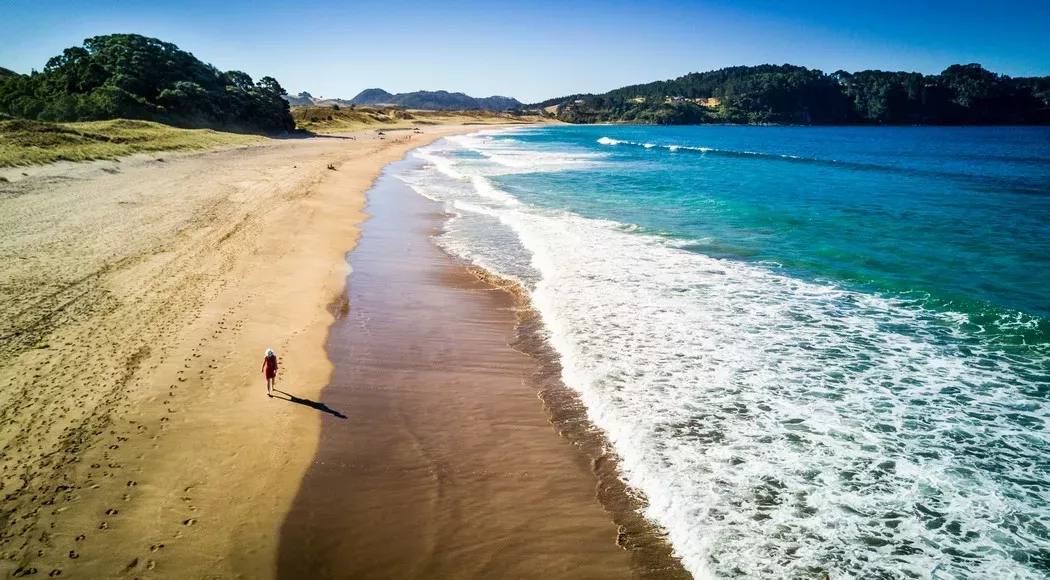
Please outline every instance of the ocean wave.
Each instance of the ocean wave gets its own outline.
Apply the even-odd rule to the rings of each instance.
[[[579,392],[591,420],[605,432],[618,455],[625,480],[648,499],[645,515],[663,528],[688,569],[699,578],[736,574],[771,579],[826,569],[833,577],[932,576],[1038,578],[1047,572],[1036,560],[1014,557],[1019,548],[1030,554],[1050,554],[1050,542],[1041,523],[1050,517],[1050,487],[1045,476],[1050,440],[1047,429],[1045,350],[1038,346],[996,343],[1006,324],[1030,331],[1031,319],[1006,314],[930,310],[928,299],[881,296],[793,278],[768,265],[716,259],[690,250],[683,240],[652,235],[630,225],[512,203],[488,179],[458,178],[466,169],[452,162],[436,175],[420,172],[415,186],[447,204],[458,217],[438,241],[449,251],[501,275],[526,282],[561,360],[565,383]]]
[[[575,169],[601,162],[607,155],[601,153],[581,151],[571,152],[560,151],[556,152],[537,151],[523,146],[519,140],[507,137],[521,130],[504,130],[502,133],[487,132],[447,137],[447,142],[456,144],[461,148],[484,157],[496,165],[485,169],[491,175],[531,172],[554,172],[570,169]]]
[[[797,156],[747,151],[740,151],[674,144],[664,145],[654,143],[615,139],[607,137],[600,137],[597,142],[603,145],[626,145],[650,149],[656,148],[663,149],[673,152],[682,151],[718,154],[718,155],[735,156],[763,157],[805,161],[823,161],[818,159],[806,158]]]
[[[970,175],[966,173],[925,169],[886,164],[850,161],[753,151],[723,149],[675,144],[659,144],[617,139],[604,136],[596,140],[599,144],[609,146],[623,145],[649,149],[657,149],[673,152],[697,153],[714,157],[749,158],[823,166],[831,168],[943,178],[964,183],[973,188],[994,193],[1007,192],[1028,195],[1050,195],[1050,183],[1045,187],[1033,187],[1029,181],[1023,177],[1012,178],[1007,176]],[[992,190],[988,189],[988,183],[996,184]],[[1014,160],[1027,158],[1010,158]]]

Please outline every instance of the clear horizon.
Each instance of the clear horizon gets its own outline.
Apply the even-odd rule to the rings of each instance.
[[[7,0],[0,8],[5,34],[0,40],[0,65],[22,73],[42,69],[49,58],[93,35],[137,33],[170,42],[223,70],[241,70],[256,78],[273,75],[289,93],[309,92],[316,97],[350,98],[366,88],[381,88],[392,93],[442,89],[482,97],[502,94],[529,103],[576,93],[599,93],[627,85],[667,79],[728,66],[787,63],[823,70],[903,70],[935,75],[951,64],[980,63],[991,71],[1014,76],[1050,76],[1050,37],[1042,28],[1050,18],[1050,2],[1007,0],[991,9],[976,2],[928,2],[918,7],[896,0],[873,6],[850,6],[806,0],[787,6],[767,0],[751,0],[741,3],[666,1],[643,7],[620,2],[582,0],[569,6],[541,0],[529,5],[461,0],[436,5],[415,0],[396,0],[383,4],[293,7],[269,0],[254,3],[238,0],[216,4],[194,0],[155,5],[141,0],[37,3],[21,0]]]

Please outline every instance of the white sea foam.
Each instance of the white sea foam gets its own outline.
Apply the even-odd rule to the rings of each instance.
[[[786,578],[827,570],[833,578],[1043,578],[1038,562],[1026,555],[1050,554],[1046,523],[1050,492],[1042,458],[1050,449],[1045,406],[1022,371],[1039,377],[1038,361],[1004,358],[1002,353],[963,334],[964,318],[929,312],[905,302],[784,276],[771,267],[714,259],[682,249],[680,242],[634,232],[626,225],[513,203],[491,181],[463,177],[468,168],[439,147],[418,154],[440,171],[420,171],[403,178],[419,191],[442,201],[457,215],[439,241],[447,250],[526,284],[562,359],[565,383],[579,392],[593,422],[604,430],[620,459],[625,480],[647,498],[646,517],[663,527],[686,567],[697,577]]]
[[[603,145],[626,145],[650,149],[657,148],[666,150],[671,152],[684,151],[719,154],[724,155],[764,157],[806,161],[810,159],[794,155],[766,153],[751,151],[742,151],[721,149],[699,146],[692,146],[676,144],[671,144],[665,145],[627,140],[622,140],[605,137],[601,137],[596,142]],[[819,161],[815,159],[810,161]]]
[[[575,153],[539,151],[523,147],[520,141],[503,136],[503,133],[480,132],[471,134],[449,137],[448,142],[453,143],[483,156],[493,163],[486,167],[481,165],[475,169],[488,175],[497,175],[524,171],[539,172],[560,171],[569,168],[578,168],[594,163],[606,156],[600,153]]]

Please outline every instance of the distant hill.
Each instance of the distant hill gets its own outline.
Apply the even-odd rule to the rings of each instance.
[[[545,109],[560,120],[572,123],[612,122],[658,124],[736,123],[740,124],[889,125],[985,125],[1050,124],[1050,77],[1014,78],[985,70],[980,64],[952,65],[938,75],[870,70],[851,73],[841,70],[831,74],[798,65],[741,66],[690,74],[674,79],[629,86],[598,95],[574,95],[548,100],[531,106]]]
[[[19,74],[11,70],[7,69],[3,67],[0,67],[0,80],[9,77],[20,76]]]
[[[350,105],[361,106],[391,106],[407,109],[445,111],[460,110],[484,110],[500,112],[519,108],[523,105],[516,99],[499,96],[480,98],[471,97],[463,93],[452,93],[445,91],[420,91],[409,93],[392,94],[382,89],[372,88],[363,91],[350,100],[336,98],[326,99],[318,98],[305,91],[295,95],[283,95],[284,99],[293,106],[329,106],[333,105],[346,106]]]
[[[382,89],[374,88],[366,89],[349,101],[356,105],[367,105],[394,104],[395,99],[394,95]]]
[[[382,89],[374,88],[364,90],[349,101],[355,105],[390,105],[408,109],[433,110],[481,110],[504,111],[520,107],[521,103],[513,98],[498,96],[479,98],[471,97],[463,93],[451,93],[447,91],[421,91],[406,93],[392,94]]]
[[[281,97],[292,106],[306,106],[314,104],[314,99],[310,93],[304,91],[296,95],[292,95],[286,94]]]
[[[349,100],[335,98],[329,99],[316,97],[305,91],[294,95],[285,94],[281,97],[292,106],[314,106],[329,107],[333,105],[348,106],[352,104]]]
[[[0,113],[11,117],[54,122],[105,120],[120,118],[153,121],[189,128],[212,128],[247,132],[274,133],[295,129],[288,104],[279,97],[284,91],[274,78],[266,76],[256,81],[242,71],[222,71],[169,43],[136,34],[113,34],[86,39],[82,45],[69,48],[47,61],[42,72],[30,75],[0,75]]]

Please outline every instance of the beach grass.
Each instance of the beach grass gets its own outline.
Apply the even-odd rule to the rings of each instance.
[[[165,151],[203,150],[222,146],[249,145],[263,141],[263,137],[201,129],[182,129],[147,121],[116,119],[116,120],[69,123],[50,123],[28,120],[14,120],[0,121],[0,167],[42,164],[58,161],[84,161],[100,159],[114,159],[132,154]]]
[[[332,133],[349,132],[373,129],[435,125],[501,124],[536,123],[539,118],[487,111],[425,111],[407,110],[385,107],[364,107],[296,106],[290,109],[298,129],[315,133]]]

